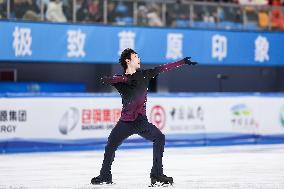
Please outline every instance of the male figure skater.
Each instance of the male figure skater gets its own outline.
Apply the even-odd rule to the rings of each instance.
[[[148,122],[146,114],[147,88],[151,79],[161,73],[186,64],[191,65],[197,64],[197,62],[192,62],[189,56],[179,61],[158,66],[152,69],[140,70],[140,59],[137,53],[133,50],[128,48],[123,51],[120,57],[119,62],[124,70],[124,75],[116,75],[112,77],[104,77],[101,79],[104,84],[109,84],[115,87],[121,95],[123,106],[120,119],[109,135],[107,144],[105,148],[104,160],[100,171],[100,175],[91,179],[91,184],[111,184],[112,182],[111,166],[115,156],[115,152],[120,144],[127,138],[133,134],[137,134],[148,140],[153,141],[153,166],[150,173],[151,185],[153,186],[159,182],[163,185],[173,183],[173,178],[163,174],[163,170],[162,159],[164,150],[165,136],[156,126]]]

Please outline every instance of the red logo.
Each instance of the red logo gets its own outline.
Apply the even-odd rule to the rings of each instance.
[[[108,123],[115,123],[120,119],[121,113],[121,109],[83,109],[82,112],[82,123],[85,124],[91,124]]]
[[[165,111],[163,107],[159,105],[157,105],[153,107],[151,111],[150,117],[151,123],[152,123],[158,128],[161,130],[164,128],[166,120],[166,115]]]

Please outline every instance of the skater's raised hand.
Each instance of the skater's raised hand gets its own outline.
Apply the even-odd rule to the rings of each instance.
[[[192,58],[190,57],[186,57],[183,59],[186,63],[186,64],[190,65],[194,65],[199,64],[197,62],[189,60]]]

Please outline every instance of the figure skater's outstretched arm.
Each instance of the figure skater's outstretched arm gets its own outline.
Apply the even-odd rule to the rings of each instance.
[[[149,69],[145,70],[146,75],[150,78],[152,78],[163,72],[165,72],[179,67],[187,64],[188,65],[194,65],[198,64],[197,62],[189,60],[192,58],[190,57],[186,57],[183,59],[178,61],[165,64],[161,65],[158,66],[153,68],[154,69]]]

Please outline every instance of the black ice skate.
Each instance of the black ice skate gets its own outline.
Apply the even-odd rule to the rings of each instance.
[[[109,184],[113,184],[112,180],[112,176],[105,177],[99,176],[95,177],[91,179],[91,184],[96,185]]]
[[[159,186],[163,186],[172,185],[173,183],[173,178],[171,177],[167,177],[167,176],[163,174],[158,176],[150,174],[152,175],[150,175],[151,181],[151,185],[152,187]]]

